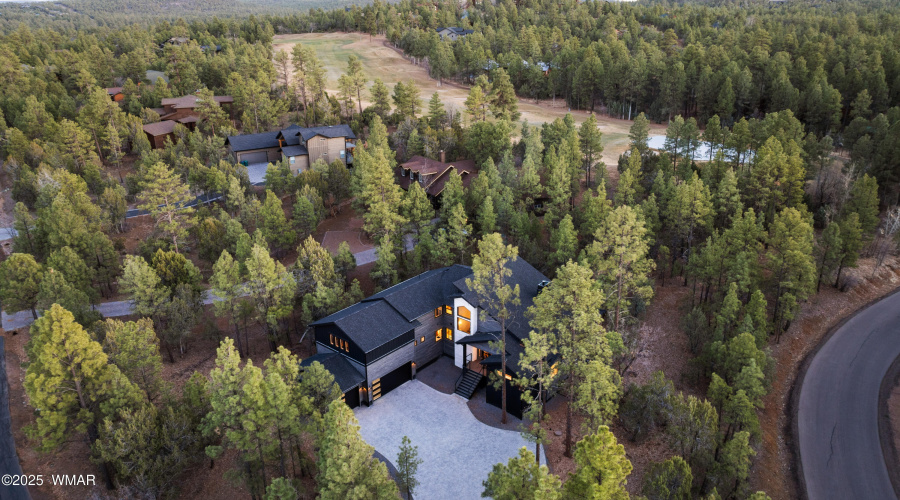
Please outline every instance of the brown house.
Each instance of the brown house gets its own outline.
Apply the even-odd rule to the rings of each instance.
[[[451,175],[460,175],[464,186],[468,187],[477,174],[474,160],[462,160],[454,162],[446,162],[433,160],[422,156],[413,156],[410,160],[398,166],[397,171],[397,182],[404,189],[408,189],[413,182],[418,182],[432,199],[437,198],[442,192],[447,181]]]
[[[160,122],[145,125],[143,128],[150,141],[152,148],[162,148],[165,142],[165,136],[171,136],[174,142],[173,130],[176,123],[182,124],[193,131],[200,119],[196,111],[199,99],[196,95],[187,95],[177,98],[167,98],[161,100],[162,108],[153,108],[160,116]],[[230,114],[233,98],[229,96],[215,96],[214,100]]]
[[[147,124],[142,127],[147,136],[152,148],[155,149],[163,148],[167,137],[171,138],[174,143],[175,140],[174,129],[177,122],[172,120],[167,120],[158,122]]]
[[[111,88],[107,88],[105,89],[107,93],[110,97],[112,101],[119,102],[124,99],[124,95],[122,92],[122,87],[113,87]]]

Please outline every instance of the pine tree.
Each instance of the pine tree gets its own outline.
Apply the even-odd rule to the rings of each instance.
[[[242,300],[243,291],[240,268],[240,263],[234,260],[228,250],[223,250],[219,258],[213,266],[213,272],[209,280],[211,293],[221,300],[213,301],[214,310],[217,316],[227,316],[229,323],[234,327],[234,335],[240,356],[245,356],[249,354],[249,339],[241,340],[238,317]]]
[[[390,92],[386,85],[380,79],[376,78],[373,82],[372,86],[369,90],[373,102],[372,107],[383,121],[391,111]]]
[[[405,491],[406,498],[411,498],[419,482],[416,476],[419,466],[423,462],[418,457],[418,447],[411,445],[411,442],[407,436],[403,436],[397,459],[398,483],[401,492]]]
[[[42,266],[36,262],[33,256],[23,253],[13,253],[8,259],[0,263],[0,299],[6,312],[11,313],[27,310],[31,311],[35,320],[38,319],[37,310],[38,298],[40,291],[40,285],[44,274]]]
[[[843,209],[843,214],[858,213],[860,228],[865,239],[870,239],[872,234],[877,227],[880,221],[878,217],[879,209],[878,184],[875,178],[871,177],[867,173],[854,182],[850,190],[849,198]]]
[[[468,224],[468,220],[462,203],[458,203],[451,209],[447,223],[446,239],[448,244],[448,249],[458,255],[456,263],[464,265],[466,252],[470,238],[473,234],[472,224]]]
[[[349,81],[350,90],[355,92],[359,108],[359,113],[362,114],[361,99],[361,94],[367,83],[361,62],[355,55],[351,54],[348,58],[348,69],[345,75],[348,77]]]
[[[582,124],[578,132],[580,147],[583,159],[583,163],[582,168],[585,170],[587,187],[591,187],[593,182],[591,173],[594,165],[602,156],[603,149],[602,142],[602,134],[598,127],[598,122],[592,113]]]
[[[568,401],[566,419],[566,454],[571,456],[574,434],[574,416],[579,403],[578,386],[599,368],[594,362],[598,362],[607,367],[612,355],[603,326],[603,319],[600,311],[603,307],[604,297],[599,287],[595,286],[591,270],[574,262],[569,262],[557,270],[557,275],[552,284],[534,299],[534,306],[528,310],[532,318],[531,325],[536,331],[556,337],[559,356],[559,377],[564,380],[563,395]],[[617,387],[607,387],[607,394],[597,395],[597,400],[613,406],[619,392]]]
[[[645,476],[641,493],[649,500],[690,500],[693,478],[690,467],[680,456],[674,456],[662,462],[652,462]]]
[[[495,464],[487,479],[483,481],[484,489],[482,496],[492,498],[496,500],[559,500],[562,495],[561,480],[550,472],[547,466],[538,464],[534,456],[523,447],[519,451],[519,455],[510,459],[507,464]]]
[[[128,379],[144,391],[150,401],[154,401],[165,390],[165,384],[161,377],[162,369],[162,362],[159,350],[159,341],[154,331],[152,321],[146,318],[135,321],[124,322],[113,319],[108,319],[102,323],[101,328],[103,332],[103,347],[109,358],[110,362],[117,366]]]
[[[837,275],[834,286],[838,287],[840,283],[840,279],[842,272],[845,267],[855,267],[860,251],[863,246],[863,242],[862,229],[859,218],[859,213],[852,212],[840,222],[840,235],[841,239],[840,258],[838,265]]]
[[[142,403],[141,393],[115,366],[110,364],[100,345],[75,321],[71,313],[58,305],[53,305],[43,316],[35,321],[30,330],[30,339],[26,346],[29,363],[25,373],[24,387],[31,405],[38,410],[36,422],[25,430],[29,437],[38,441],[40,450],[51,451],[72,438],[74,434],[86,433],[92,444],[98,437],[98,425],[105,418],[114,419],[117,412],[136,407]]]
[[[497,214],[494,208],[493,198],[489,195],[484,197],[482,202],[478,210],[478,214],[477,221],[479,229],[479,233],[483,236],[492,233],[496,230],[496,226]]]
[[[625,169],[620,176],[619,181],[616,187],[615,202],[616,206],[627,205],[634,206],[641,197],[642,188],[641,157],[636,149],[632,149],[628,157]]]
[[[769,267],[772,273],[774,305],[773,322],[777,342],[787,323],[793,318],[797,311],[797,302],[806,299],[815,286],[816,274],[815,262],[812,254],[813,248],[813,232],[807,216],[792,208],[787,208],[777,215],[769,231],[769,250],[767,254]]]
[[[830,222],[821,235],[817,242],[816,251],[816,264],[819,271],[816,286],[816,293],[820,291],[822,280],[825,275],[833,272],[839,264],[841,247],[840,223],[835,222]]]
[[[157,227],[172,241],[175,251],[179,251],[178,241],[185,238],[189,229],[195,222],[193,216],[194,208],[185,206],[193,199],[188,188],[175,173],[163,163],[159,162],[150,167],[145,176],[146,181],[141,194],[142,202],[139,208],[143,210],[147,210],[156,221]]]
[[[571,260],[576,260],[578,249],[577,233],[576,233],[571,215],[567,214],[556,227],[551,229],[551,246],[554,250],[551,256],[552,261],[555,266],[561,266]]]
[[[508,322],[513,314],[512,308],[520,303],[518,284],[511,286],[509,280],[513,272],[506,265],[517,259],[518,249],[511,245],[504,245],[501,235],[497,233],[485,234],[478,243],[479,253],[473,257],[472,269],[473,277],[466,279],[466,285],[478,298],[479,306],[500,323],[501,330],[500,339],[497,347],[501,353],[501,367],[499,381],[501,392],[501,423],[507,423],[507,378],[506,331]],[[498,385],[497,380],[492,378],[493,384]]]
[[[278,331],[280,319],[290,314],[291,299],[294,295],[296,284],[292,276],[281,263],[271,258],[267,250],[261,246],[255,243],[245,264],[247,270],[245,284],[247,294],[255,306],[255,314],[257,322],[265,328],[270,341],[270,348],[275,352],[275,342]]]
[[[438,131],[443,130],[447,117],[446,111],[438,93],[434,92],[429,101],[427,118],[429,126],[433,129]]]
[[[385,289],[397,283],[398,279],[398,275],[396,267],[396,262],[395,247],[390,234],[385,234],[381,239],[377,248],[377,259],[375,265],[370,273],[371,278],[380,289]]]
[[[627,309],[635,297],[647,301],[653,294],[649,281],[649,277],[655,266],[653,261],[648,256],[647,232],[643,222],[635,209],[626,204],[617,208],[611,213],[607,222],[594,236],[594,241],[585,251],[586,259],[598,280],[604,283],[608,295],[613,303],[615,328],[622,328],[621,313],[623,307]]]
[[[629,496],[626,490],[627,476],[632,472],[632,466],[625,453],[624,447],[616,442],[616,438],[607,426],[600,426],[596,432],[583,438],[578,444],[575,451],[575,458],[576,470],[569,478],[564,485],[567,496],[573,498],[582,498],[620,500],[627,500]]]
[[[635,117],[634,121],[629,130],[630,149],[636,149],[642,157],[646,156],[649,149],[648,143],[650,124],[645,114],[642,112]]]
[[[492,87],[489,99],[492,114],[499,119],[514,122],[518,120],[520,116],[518,109],[518,99],[508,74],[503,68],[498,68],[493,72]]]
[[[686,460],[693,467],[704,467],[712,460],[717,443],[718,427],[718,416],[713,406],[707,401],[699,399],[691,395],[686,397],[681,393],[671,396],[671,411],[666,430],[669,437],[670,444],[674,450]]]
[[[476,85],[471,88],[465,102],[466,113],[470,116],[473,121],[482,121],[486,120],[487,97],[485,95],[481,87]]]
[[[266,240],[279,252],[284,250],[294,244],[296,237],[296,233],[291,229],[283,210],[281,199],[270,190],[267,190],[266,197],[261,213],[262,223],[261,229]]]
[[[43,311],[49,308],[54,304],[60,305],[68,310],[76,317],[76,321],[88,327],[98,318],[99,314],[91,314],[89,307],[90,301],[86,294],[67,281],[63,273],[52,268],[47,268],[43,275],[37,296],[37,309]]]
[[[317,480],[319,497],[324,500],[373,499],[384,500],[396,498],[399,494],[397,486],[390,476],[384,463],[372,457],[374,449],[363,441],[359,435],[359,425],[351,410],[341,401],[335,401],[330,404],[325,418],[324,431],[317,441],[319,451]]]

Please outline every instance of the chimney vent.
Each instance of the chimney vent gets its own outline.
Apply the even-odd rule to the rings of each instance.
[[[441,150],[440,153],[440,159],[441,163],[446,163],[446,154],[444,150]]]

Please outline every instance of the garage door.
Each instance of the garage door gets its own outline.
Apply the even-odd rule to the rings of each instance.
[[[396,369],[380,378],[373,381],[372,390],[373,401],[378,399],[385,394],[398,387],[411,379],[411,362],[402,365]]]
[[[360,402],[359,393],[359,387],[355,387],[343,394],[343,399],[347,406],[352,409],[358,407]]]
[[[240,161],[245,161],[250,164],[260,163],[264,163],[268,162],[268,157],[266,151],[261,151],[263,152],[244,153],[240,155]]]

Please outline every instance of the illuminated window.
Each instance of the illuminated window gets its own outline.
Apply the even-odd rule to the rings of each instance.
[[[422,336],[420,339],[420,343],[424,343],[425,341],[425,336]]]
[[[329,334],[330,339],[330,343],[331,345],[335,345],[335,343],[334,338],[332,334]]]
[[[442,329],[438,329],[435,333],[435,341],[440,341],[443,337],[443,331]]]
[[[465,307],[460,305],[457,309],[457,315],[463,318],[471,320],[471,314],[469,310]]]
[[[445,335],[448,341],[449,340],[453,340],[453,338],[452,329],[446,328],[445,331]]]
[[[498,377],[502,376],[500,370],[496,370],[495,373]],[[512,380],[512,378],[510,374],[506,374],[505,377],[508,380]]]
[[[414,346],[417,346],[418,342],[415,338],[414,341]]]
[[[434,310],[434,317],[436,317],[436,318],[442,315],[443,313],[443,308],[439,307]]]
[[[465,319],[459,318],[457,320],[457,329],[465,333],[471,333],[471,322]]]
[[[448,305],[447,304],[444,308],[446,314],[452,314],[452,307]]]

